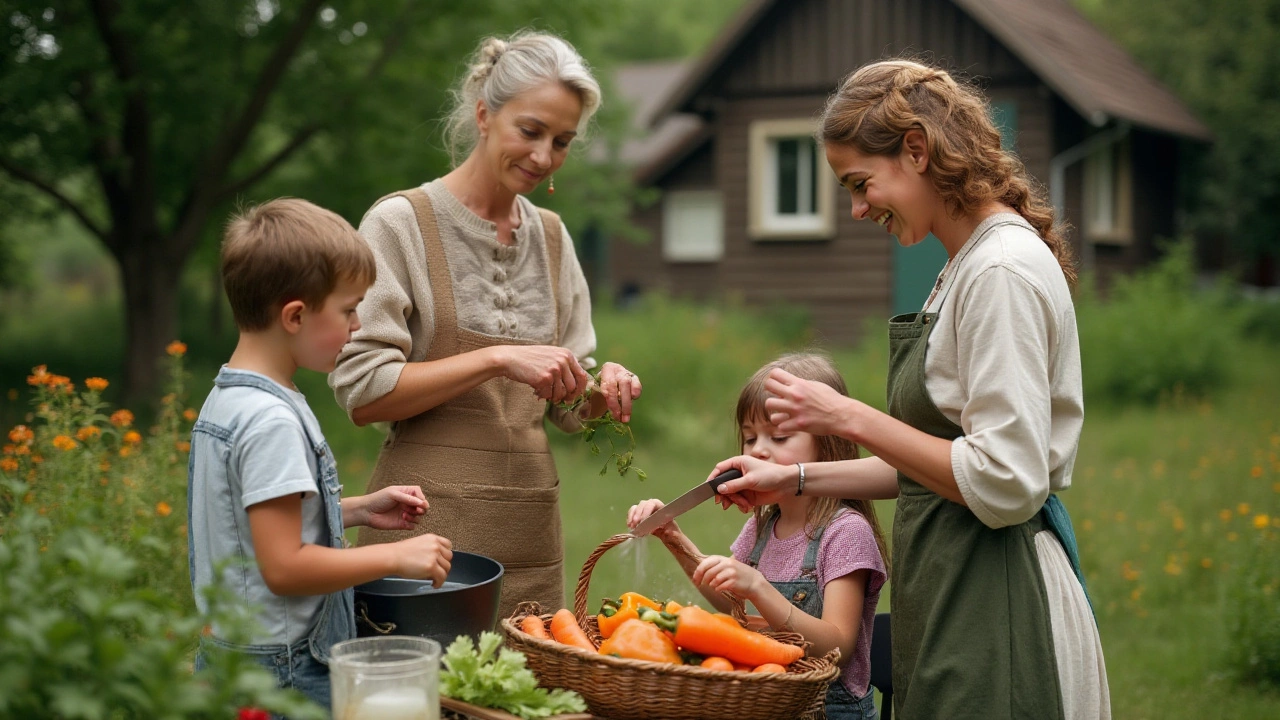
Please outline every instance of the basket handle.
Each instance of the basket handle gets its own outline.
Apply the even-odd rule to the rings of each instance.
[[[598,545],[585,561],[579,576],[574,595],[574,611],[580,625],[585,626],[588,616],[587,609],[588,591],[591,576],[598,561],[608,550],[628,540],[639,538],[631,533],[621,533],[612,536]],[[721,593],[731,605],[731,614],[742,626],[746,624],[745,604],[741,599],[730,593]],[[701,562],[706,556],[692,553],[683,546],[668,547],[670,551],[696,563]]]

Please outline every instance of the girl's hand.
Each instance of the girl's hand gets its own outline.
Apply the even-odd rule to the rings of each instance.
[[[735,504],[744,514],[761,505],[775,504],[789,492],[793,495],[798,479],[798,469],[793,465],[781,465],[746,455],[740,455],[720,462],[708,476],[709,480],[730,469],[738,469],[743,473],[743,477],[722,483],[717,490],[716,500],[725,509]]]
[[[628,512],[627,524],[630,529],[634,530],[637,525],[655,512],[663,508],[665,503],[657,499],[649,499],[632,506]],[[666,543],[676,539],[682,534],[674,519],[653,531],[653,535]]]
[[[706,587],[717,592],[727,592],[745,600],[753,600],[760,589],[769,584],[758,570],[732,558],[713,555],[705,558],[697,567],[691,577],[692,581],[697,585]]]
[[[382,530],[405,530],[413,528],[429,506],[420,487],[411,485],[389,486],[365,496],[363,525]]]
[[[843,430],[855,401],[823,383],[801,379],[781,369],[773,369],[765,382],[764,389],[770,396],[765,401],[765,410],[769,415],[769,422],[785,433],[804,432],[816,435],[835,435],[849,437]]]
[[[555,403],[574,400],[588,390],[590,378],[571,351],[563,347],[544,345],[530,346],[499,346],[502,357],[503,374],[510,379],[531,386],[538,398]]]
[[[608,409],[618,421],[625,423],[630,421],[632,402],[641,395],[642,387],[639,378],[620,364],[606,361],[602,366],[598,376],[599,390],[603,395]]]

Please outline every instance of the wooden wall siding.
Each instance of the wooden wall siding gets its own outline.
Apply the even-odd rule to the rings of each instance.
[[[891,294],[891,241],[885,231],[871,223],[855,223],[850,216],[850,202],[838,189],[836,235],[832,240],[800,241],[752,241],[748,236],[748,152],[750,123],[759,120],[811,117],[822,104],[823,95],[727,100],[716,122],[717,151],[716,170],[725,203],[725,259],[721,262],[720,291],[739,293],[749,302],[760,304],[779,301],[804,304],[812,311],[816,330],[831,343],[848,344],[856,341],[865,317],[888,317]],[[831,172],[825,165],[819,171]]]
[[[830,92],[841,77],[867,62],[908,52],[927,52],[937,63],[1001,83],[1033,80],[1032,72],[999,42],[949,0],[792,0],[778,3],[725,64],[708,86],[732,97],[793,92],[797,89]]]

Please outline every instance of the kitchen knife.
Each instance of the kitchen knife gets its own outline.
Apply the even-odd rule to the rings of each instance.
[[[737,469],[731,469],[693,488],[645,519],[632,530],[632,534],[636,536],[643,536],[662,526],[716,494],[716,490],[722,483],[742,477],[742,473]]]

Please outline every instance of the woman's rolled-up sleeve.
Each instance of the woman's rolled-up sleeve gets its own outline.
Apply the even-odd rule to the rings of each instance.
[[[415,302],[415,298],[431,297],[425,270],[425,258],[412,256],[411,248],[416,248],[420,257],[422,245],[412,207],[406,198],[387,199],[370,210],[362,221],[359,230],[375,255],[377,278],[356,310],[361,326],[339,355],[335,369],[328,377],[338,402],[350,416],[359,408],[387,395],[396,387],[405,364],[414,359],[414,338],[409,324],[411,317],[419,331],[429,334],[434,327],[434,313],[430,303]],[[431,338],[419,339],[419,354],[424,355]]]
[[[962,436],[952,442],[951,461],[957,485],[969,508],[987,526],[995,528],[1026,522],[1042,507],[1050,492],[1051,387],[1049,374],[1057,322],[1052,303],[1023,277],[1001,264],[985,270],[969,287],[957,314],[956,327],[959,378],[969,397],[961,412]]]

